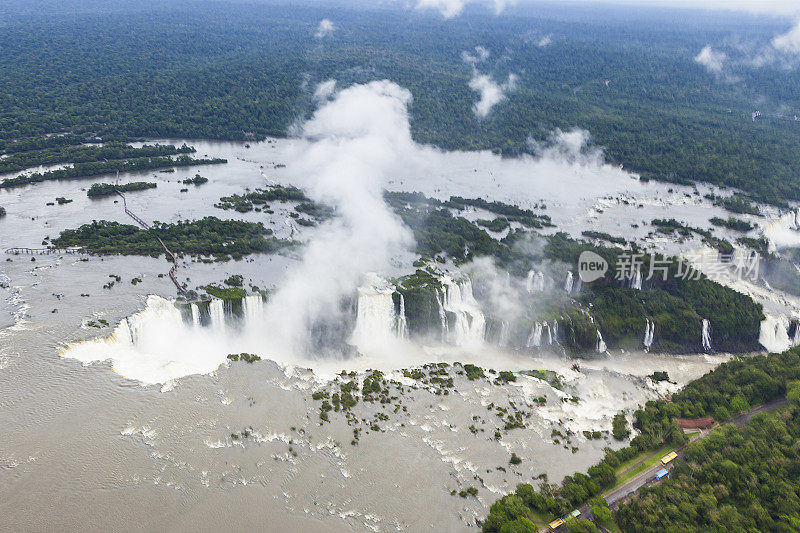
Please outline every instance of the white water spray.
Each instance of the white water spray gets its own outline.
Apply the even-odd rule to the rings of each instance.
[[[703,350],[708,351],[712,350],[711,341],[710,326],[710,322],[706,319],[702,319],[702,346]]]

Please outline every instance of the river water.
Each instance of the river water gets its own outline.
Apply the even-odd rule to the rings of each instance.
[[[147,295],[175,296],[163,257],[3,256],[0,325],[0,507],[4,530],[198,529],[236,527],[310,531],[423,530],[459,531],[472,527],[499,495],[546,472],[551,482],[598,461],[605,446],[621,446],[612,439],[586,440],[582,430],[609,430],[611,417],[667,392],[717,366],[726,356],[670,356],[640,353],[616,353],[575,367],[558,355],[525,356],[497,348],[441,347],[410,350],[407,358],[337,361],[314,358],[225,364],[205,374],[178,375],[178,380],[134,380],[116,373],[110,363],[84,364],[59,352],[70,343],[109,336],[114,325],[145,307]],[[641,221],[673,217],[699,227],[709,227],[708,218],[728,215],[702,198],[711,188],[699,185],[699,196],[689,188],[641,182],[623,170],[591,161],[504,159],[489,153],[449,153],[423,146],[392,173],[390,190],[418,191],[443,199],[452,194],[505,201],[525,207],[544,204],[557,229],[576,235],[587,228],[623,236],[672,253],[698,245],[652,236]],[[190,141],[199,156],[226,157],[229,164],[121,175],[121,181],[156,180],[159,188],[128,194],[129,207],[144,219],[168,222],[205,216],[261,221],[279,237],[289,237],[288,210],[275,203],[276,213],[239,213],[212,208],[219,197],[274,183],[307,186],[307,177],[293,171],[292,160],[308,141],[271,139],[248,147],[243,143]],[[379,367],[403,383],[402,368],[437,361],[473,362],[500,370],[554,370],[564,379],[564,391],[527,375],[506,386],[455,378],[457,391],[446,396],[408,388],[401,399],[407,410],[392,414],[381,430],[362,435],[357,446],[351,445],[352,429],[339,414],[322,427],[312,391],[325,386],[336,372]],[[14,246],[41,247],[43,238],[97,219],[131,223],[114,197],[90,200],[84,192],[93,183],[113,180],[106,176],[95,179],[51,182],[0,192],[0,203],[9,213],[0,223],[0,250]],[[293,254],[254,257],[226,264],[182,261],[177,276],[194,287],[238,273],[259,288],[276,287],[297,262]],[[532,408],[525,428],[512,430],[499,441],[492,437],[497,418],[488,405],[525,405],[542,395],[547,405]],[[677,385],[655,385],[644,377],[656,370],[666,370]],[[399,253],[388,276],[408,271],[410,253]],[[211,181],[196,188],[179,182],[199,172]],[[478,487],[478,497],[462,499],[449,491]],[[357,417],[370,418],[379,408],[359,403]],[[507,468],[511,451],[524,459],[518,469]],[[46,206],[60,195],[75,200],[67,205]],[[301,227],[299,240],[312,239],[316,229]],[[574,432],[567,447],[553,431]],[[123,278],[111,289],[102,289],[112,274]],[[246,428],[252,433],[246,440],[230,437]],[[466,216],[487,218],[487,213],[475,209]],[[474,433],[468,426],[476,424],[487,431]],[[111,326],[94,327],[102,319]]]

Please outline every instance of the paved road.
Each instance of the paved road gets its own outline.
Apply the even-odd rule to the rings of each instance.
[[[614,505],[646,484],[653,480],[656,472],[663,468],[660,461],[653,466],[639,475],[613,490],[605,495],[606,500],[610,506]],[[787,405],[788,401],[784,398],[780,398],[753,408],[730,419],[727,423],[732,423],[739,427],[746,425],[756,414],[761,413],[768,412]],[[690,442],[706,437],[712,430],[708,430],[699,433],[692,438]],[[683,452],[678,450],[678,457],[682,457]]]
[[[643,486],[651,482],[658,471],[663,467],[659,461],[656,464],[635,477],[629,480],[622,485],[603,495],[608,503],[609,507],[614,507],[620,502]],[[756,414],[761,413],[768,412],[787,405],[788,401],[784,398],[780,398],[753,408],[730,419],[728,423],[732,423],[739,427],[746,425]],[[700,432],[692,437],[690,442],[706,437],[713,429]],[[589,518],[589,506],[584,506],[580,508],[582,518]],[[683,456],[682,451],[678,451],[678,458]]]

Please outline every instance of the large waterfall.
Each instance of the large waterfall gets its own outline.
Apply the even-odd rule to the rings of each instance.
[[[447,340],[452,343],[459,346],[481,344],[484,339],[486,322],[485,317],[473,295],[471,281],[466,277],[457,282],[447,275],[443,275],[441,280],[444,291],[443,308],[445,313],[453,315],[453,327],[448,330],[449,336]]]
[[[645,332],[643,338],[643,344],[646,350],[649,350],[652,345],[654,341],[654,335],[655,331],[654,322],[649,319],[646,319],[646,327]]]
[[[263,300],[260,294],[256,294],[252,295],[249,295],[244,298],[242,302],[244,319],[248,322],[251,322],[256,320],[262,316],[263,304]]]
[[[200,318],[200,313],[198,305],[195,303],[191,303],[190,306],[192,321],[192,323],[195,328],[200,327],[201,323]]]
[[[403,338],[408,337],[408,330],[407,321],[405,313],[405,305],[404,296],[401,294],[399,294],[399,313],[397,319],[397,324],[396,328],[398,337]]]
[[[209,305],[209,311],[211,327],[218,331],[225,331],[225,318],[224,301],[220,299],[212,299]]]
[[[702,319],[702,346],[703,350],[708,351],[712,349],[711,343],[710,322],[706,319]]]
[[[790,323],[788,319],[783,316],[776,317],[767,313],[760,326],[759,343],[770,352],[775,353],[781,353],[796,344],[798,336],[799,327],[795,327],[794,338],[790,339],[789,334]]]
[[[384,346],[397,338],[397,334],[401,320],[396,316],[393,295],[396,288],[372,272],[365,276],[365,282],[358,290],[358,295],[356,325],[351,337],[350,343],[362,350]],[[404,315],[401,322],[405,322]]]

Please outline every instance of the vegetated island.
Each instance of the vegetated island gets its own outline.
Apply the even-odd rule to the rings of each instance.
[[[0,188],[11,188],[44,181],[66,179],[78,179],[116,172],[130,172],[166,168],[228,163],[226,159],[219,158],[207,159],[196,159],[182,153],[175,159],[168,157],[141,157],[124,160],[98,161],[83,163],[77,163],[70,167],[39,173],[38,172],[13,178],[8,178],[0,182]]]
[[[158,256],[163,254],[163,248],[156,238],[161,238],[166,246],[178,255],[213,256],[220,260],[231,258],[240,259],[245,255],[255,253],[274,253],[292,243],[271,236],[272,231],[265,228],[262,223],[218,219],[214,217],[206,217],[200,220],[171,223],[154,222],[148,231],[137,226],[102,220],[83,225],[74,230],[64,230],[51,243],[54,248],[81,247],[90,253],[106,255],[110,254]]]
[[[117,185],[106,183],[97,183],[92,185],[87,192],[87,196],[93,198],[112,196],[118,191],[122,193],[145,190],[158,187],[155,182],[132,182],[124,184]]]

